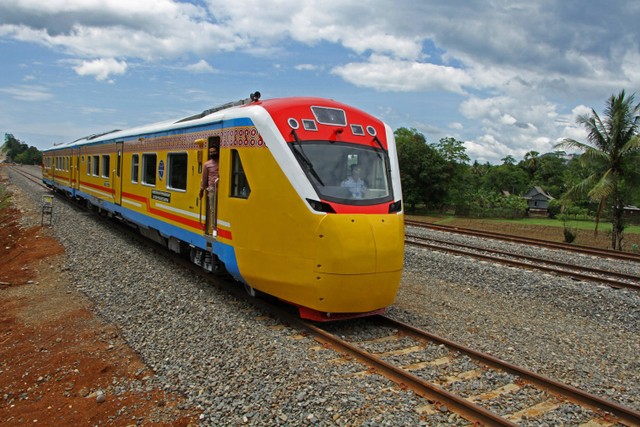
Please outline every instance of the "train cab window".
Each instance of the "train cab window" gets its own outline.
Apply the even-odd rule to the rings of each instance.
[[[248,198],[251,191],[247,178],[245,174],[239,154],[237,150],[231,150],[232,166],[231,175],[231,197],[242,198]]]
[[[389,202],[393,199],[388,155],[384,150],[374,147],[360,144],[318,140],[292,144],[289,145],[305,174],[322,199],[339,203],[353,205],[370,205]]]
[[[93,158],[93,170],[92,175],[95,176],[99,176],[99,169],[100,165],[99,160],[100,162],[100,156],[96,155],[94,155]]]
[[[156,182],[157,154],[142,154],[142,184],[148,185],[155,186]]]
[[[103,155],[102,158],[102,177],[107,178],[109,178],[110,174],[110,155]]]
[[[187,187],[187,174],[188,158],[187,153],[171,153],[167,155],[167,185],[169,189],[185,191]]]
[[[132,157],[132,166],[131,179],[132,183],[138,183],[139,179],[139,155],[137,154],[133,154]]]

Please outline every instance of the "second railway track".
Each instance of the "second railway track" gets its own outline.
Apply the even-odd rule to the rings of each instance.
[[[607,258],[636,262],[640,262],[640,254],[626,252],[622,252],[577,245],[554,242],[546,240],[509,235],[493,232],[483,231],[444,225],[428,223],[420,221],[406,219],[405,224],[411,226],[472,236],[489,238],[499,240],[556,249]]]
[[[577,265],[547,258],[529,256],[511,252],[466,244],[454,243],[441,239],[420,236],[407,233],[406,243],[429,249],[478,258],[484,260],[527,269],[535,269],[554,274],[571,277],[575,279],[601,283],[617,288],[626,288],[640,291],[640,279],[639,275],[592,267],[585,265]]]

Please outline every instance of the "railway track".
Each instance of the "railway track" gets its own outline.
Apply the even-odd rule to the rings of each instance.
[[[441,231],[456,233],[470,236],[483,237],[499,240],[549,248],[566,250],[567,251],[596,256],[621,260],[640,262],[640,254],[629,253],[595,248],[590,247],[549,241],[545,240],[508,235],[492,232],[469,229],[451,226],[441,225],[412,220],[405,220],[405,225]]]
[[[36,175],[28,171],[23,169],[23,167],[17,166],[2,166],[5,167],[11,168],[11,170],[21,175],[40,186],[41,187],[51,190],[47,186],[42,183],[42,176]]]
[[[632,274],[607,270],[581,265],[575,265],[554,260],[529,256],[498,250],[469,245],[448,242],[443,240],[407,234],[405,243],[423,248],[451,253],[464,256],[470,256],[487,261],[499,263],[521,268],[538,270],[562,276],[568,276],[577,280],[581,280],[602,283],[606,284],[615,288],[625,288],[640,291],[640,277]]]
[[[415,409],[428,424],[431,415],[452,411],[472,425],[516,426],[523,422],[544,425],[547,416],[551,424],[574,425],[586,427],[626,425],[640,426],[640,412],[493,357],[385,316],[379,316],[359,321],[360,327],[370,328],[377,337],[363,341],[352,341],[344,337],[346,333],[341,324],[318,325],[300,320],[272,306],[263,306],[262,309],[277,317],[285,324],[292,325],[310,334],[325,347],[330,347],[342,355],[334,363],[340,363],[355,359],[369,368],[353,374],[355,378],[379,374],[395,382],[399,388],[411,390],[425,399]],[[563,414],[579,414],[570,419],[562,420]],[[466,421],[456,420],[454,425],[466,425]]]

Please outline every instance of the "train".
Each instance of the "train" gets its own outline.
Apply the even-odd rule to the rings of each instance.
[[[215,107],[187,117],[84,137],[71,142],[55,144],[43,151],[42,178],[46,186],[137,228],[143,235],[184,256],[212,273],[229,274],[252,295],[264,293],[297,308],[300,317],[320,322],[381,314],[394,302],[401,279],[404,254],[404,213],[397,151],[393,131],[386,123],[361,110],[328,98],[300,97],[263,99],[257,91],[248,98]],[[218,175],[213,198],[201,196],[200,187],[209,148],[218,147]],[[358,169],[360,185],[357,192],[346,183],[354,169]]]

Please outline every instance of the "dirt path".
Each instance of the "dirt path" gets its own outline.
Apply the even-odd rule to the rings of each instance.
[[[198,413],[192,408],[186,409],[185,397],[163,391],[154,380],[154,374],[120,336],[116,326],[104,322],[93,315],[91,302],[73,286],[70,275],[64,269],[64,249],[53,237],[49,229],[40,227],[22,228],[18,220],[25,214],[34,214],[35,208],[24,206],[29,203],[16,190],[11,207],[0,209],[0,425],[7,426],[39,425],[56,426],[95,426],[163,425],[180,426],[197,425]]]

